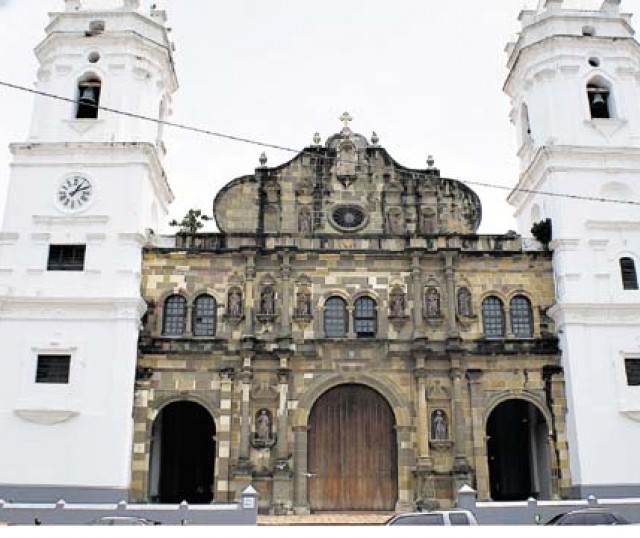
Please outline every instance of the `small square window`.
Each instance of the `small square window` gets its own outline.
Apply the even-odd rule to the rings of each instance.
[[[625,366],[628,386],[640,386],[640,359],[625,359]]]
[[[69,379],[70,363],[71,357],[68,355],[38,355],[36,375],[36,383],[63,384],[69,384]]]
[[[50,245],[48,259],[47,270],[52,271],[83,271],[86,251],[86,245]]]

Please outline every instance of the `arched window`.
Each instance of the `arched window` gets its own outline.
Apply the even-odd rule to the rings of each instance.
[[[163,334],[170,336],[179,336],[183,334],[185,329],[186,311],[186,299],[180,295],[173,295],[168,297],[164,305],[163,328]]]
[[[95,75],[90,75],[83,77],[78,84],[76,119],[97,119],[98,117],[101,89],[101,80]]]
[[[217,307],[215,299],[212,296],[204,294],[197,297],[194,304],[193,319],[193,332],[194,336],[215,336],[216,322],[216,313]]]
[[[369,297],[361,297],[355,301],[354,320],[354,330],[358,338],[368,338],[375,337],[377,332],[377,313],[375,301]]]
[[[609,85],[600,79],[595,79],[587,84],[587,94],[591,117],[593,119],[608,119],[613,117],[611,106],[611,90]]]
[[[484,300],[482,305],[484,333],[486,337],[493,338],[504,336],[504,313],[502,301],[496,297],[489,297]]]
[[[620,259],[620,266],[623,285],[623,290],[638,290],[638,283],[636,270],[635,263],[633,259],[628,257],[624,257]]]
[[[325,302],[324,317],[324,326],[325,336],[329,338],[336,338],[345,337],[347,333],[347,328],[348,320],[345,301],[339,297],[331,297]]]
[[[533,337],[533,319],[530,301],[525,296],[516,296],[511,300],[510,305],[511,329],[515,337],[528,338]]]

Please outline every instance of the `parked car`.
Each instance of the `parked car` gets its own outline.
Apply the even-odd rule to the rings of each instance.
[[[385,525],[429,525],[440,526],[463,525],[478,525],[474,516],[470,511],[462,510],[452,510],[450,511],[439,511],[419,512],[399,514],[395,515],[385,522]]]
[[[88,525],[111,526],[118,526],[122,525],[127,526],[145,526],[160,525],[160,522],[150,520],[142,517],[122,516],[104,516],[89,522]]]
[[[556,515],[548,521],[545,525],[580,525],[584,526],[593,525],[624,525],[631,524],[624,517],[617,513],[604,509],[589,508],[587,509],[576,510]]]

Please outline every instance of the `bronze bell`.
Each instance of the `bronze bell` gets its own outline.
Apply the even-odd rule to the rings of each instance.
[[[81,95],[79,101],[80,103],[85,105],[96,106],[97,102],[95,88],[91,86],[86,86],[82,88]]]

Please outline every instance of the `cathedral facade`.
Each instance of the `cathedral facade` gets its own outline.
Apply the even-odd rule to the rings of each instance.
[[[431,161],[424,170],[410,170],[397,163],[372,135],[371,141],[351,130],[346,114],[344,128],[321,145],[319,138],[289,162],[270,169],[264,159],[254,173],[232,181],[215,197],[214,214],[220,234],[183,232],[172,238],[161,237],[144,250],[143,293],[149,307],[141,337],[135,415],[133,494],[137,500],[229,500],[250,483],[260,491],[262,507],[278,511],[333,510],[391,510],[416,506],[450,506],[462,484],[475,485],[484,499],[557,498],[568,485],[563,385],[557,342],[547,311],[555,301],[550,256],[543,248],[526,250],[517,234],[487,236],[476,233],[482,215],[478,196],[462,182],[442,177]]]

